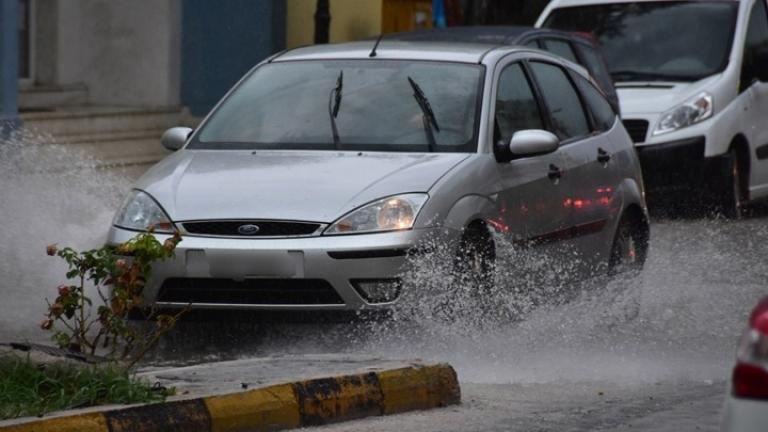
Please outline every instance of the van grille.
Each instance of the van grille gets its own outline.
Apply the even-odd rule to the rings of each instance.
[[[649,124],[649,122],[645,120],[624,119],[623,123],[633,142],[636,143],[640,143],[645,142]]]

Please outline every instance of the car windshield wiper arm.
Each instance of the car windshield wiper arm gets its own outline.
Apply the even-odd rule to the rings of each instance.
[[[648,72],[625,70],[620,71],[616,71],[610,72],[610,75],[614,81],[620,82],[630,80],[653,81],[695,81],[699,77],[690,75],[679,75]]]
[[[434,113],[428,100],[420,86],[410,77],[408,77],[408,81],[414,91],[413,95],[417,102],[423,114],[423,122],[428,141],[429,149],[430,152],[434,152],[435,148],[436,142],[433,130],[439,132],[440,130]]]
[[[343,69],[337,79],[336,86],[331,91],[329,98],[329,115],[331,123],[334,147],[340,150],[340,140],[336,120],[338,116],[342,98],[343,80]]]

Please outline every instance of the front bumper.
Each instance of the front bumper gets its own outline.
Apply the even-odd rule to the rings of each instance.
[[[277,239],[235,238],[224,238],[185,236],[176,249],[175,258],[153,265],[153,273],[145,288],[145,301],[161,308],[183,308],[189,305],[194,309],[259,310],[340,310],[385,309],[398,300],[380,303],[368,302],[352,283],[356,281],[392,280],[404,271],[409,252],[436,241],[454,241],[459,233],[439,228],[428,228],[386,233]],[[118,245],[134,237],[137,232],[111,227],[107,244]],[[155,234],[161,242],[170,236]],[[185,289],[187,293],[198,292],[194,297],[185,296]],[[253,297],[257,290],[266,294]]]
[[[641,163],[645,185],[649,191],[664,189],[701,189],[716,174],[722,170],[725,160],[724,156],[705,157],[706,138],[702,136],[661,143],[637,146],[636,149]]]

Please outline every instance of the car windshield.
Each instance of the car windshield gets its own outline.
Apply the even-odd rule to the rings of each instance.
[[[290,61],[267,64],[258,68],[240,84],[214,112],[188,147],[192,149],[278,149],[404,151],[471,152],[476,150],[476,130],[483,66],[445,62],[372,60]]]
[[[550,28],[590,33],[598,40],[614,81],[694,81],[714,74],[724,69],[727,64],[737,12],[738,2],[669,2],[665,1],[609,4],[573,7],[553,10],[543,26]]]

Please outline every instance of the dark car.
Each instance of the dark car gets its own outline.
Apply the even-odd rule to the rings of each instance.
[[[461,26],[453,27],[391,34],[386,36],[384,40],[420,41],[461,42],[484,43],[498,45],[520,45],[544,50],[560,56],[568,60],[581,65],[587,69],[606,96],[616,112],[620,113],[618,97],[606,64],[594,40],[587,34],[566,32],[548,29],[514,26]]]

